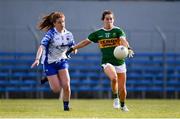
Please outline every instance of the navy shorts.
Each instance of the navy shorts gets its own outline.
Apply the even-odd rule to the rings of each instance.
[[[60,61],[49,64],[44,64],[43,69],[44,67],[44,71],[47,77],[48,76],[49,76],[58,74],[58,70],[64,69],[68,69],[69,68],[69,64],[68,64],[67,60],[60,60]]]

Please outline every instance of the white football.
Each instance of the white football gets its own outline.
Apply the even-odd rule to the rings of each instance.
[[[114,53],[115,58],[119,59],[123,59],[127,57],[128,55],[128,48],[124,47],[126,46],[119,45],[121,46],[117,46],[114,50],[113,55]]]

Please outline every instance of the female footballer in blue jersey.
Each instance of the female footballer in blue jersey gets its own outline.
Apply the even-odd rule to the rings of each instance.
[[[52,13],[48,15],[43,17],[41,22],[39,24],[39,29],[47,32],[41,41],[41,43],[38,49],[35,60],[31,67],[38,66],[41,58],[41,63],[43,64],[43,68],[46,75],[48,79],[49,84],[51,88],[54,93],[61,93],[61,89],[63,89],[63,99],[64,111],[69,111],[69,104],[71,92],[70,85],[70,78],[68,70],[68,66],[69,67],[66,54],[65,54],[68,49],[74,45],[74,39],[72,33],[65,28],[65,15],[61,12],[52,12]]]

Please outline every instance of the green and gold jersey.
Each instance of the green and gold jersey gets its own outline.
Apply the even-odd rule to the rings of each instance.
[[[89,40],[95,43],[98,43],[102,54],[102,64],[108,63],[112,63],[110,64],[117,66],[124,64],[125,60],[124,59],[120,60],[116,59],[113,54],[114,48],[117,46],[121,45],[121,42],[120,37],[126,37],[125,32],[124,34],[123,30],[118,27],[114,27],[114,28],[110,30],[100,29],[90,34],[88,37]]]

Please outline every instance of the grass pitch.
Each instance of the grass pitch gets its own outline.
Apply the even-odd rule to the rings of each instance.
[[[127,105],[130,111],[131,112],[122,112],[121,110],[113,109],[112,106],[112,100],[94,100],[88,99],[84,100],[76,99],[72,99],[70,103],[71,103],[72,110],[68,112],[64,112],[63,109],[62,100],[48,99],[41,99],[43,100],[36,99],[32,100],[26,99],[19,100],[21,99],[2,100],[1,98],[0,103],[0,118],[180,118],[180,100],[131,100],[127,100]]]

